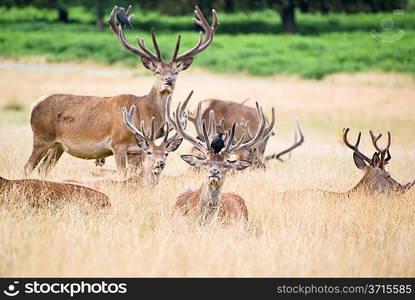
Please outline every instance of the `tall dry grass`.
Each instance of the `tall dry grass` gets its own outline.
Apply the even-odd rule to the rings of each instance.
[[[187,166],[178,156],[189,151],[190,145],[186,144],[168,158],[165,174],[182,176],[166,178],[156,187],[124,190],[117,187],[107,187],[101,190],[111,198],[112,208],[108,210],[84,212],[77,204],[69,204],[60,209],[48,208],[34,209],[26,205],[18,205],[20,199],[13,199],[17,205],[0,205],[0,276],[372,276],[415,276],[415,190],[400,199],[365,199],[358,196],[346,201],[324,198],[318,193],[306,193],[290,197],[281,197],[283,191],[304,189],[349,190],[363,175],[353,164],[351,151],[342,145],[339,134],[343,126],[352,126],[352,131],[365,130],[363,149],[368,153],[373,152],[366,129],[392,130],[392,159],[388,169],[396,180],[405,183],[415,178],[414,130],[415,126],[415,85],[412,79],[395,75],[370,74],[351,76],[334,76],[322,81],[303,81],[293,78],[264,79],[215,75],[194,71],[190,75],[185,73],[178,80],[175,101],[184,97],[192,89],[196,90],[193,102],[208,97],[241,100],[247,97],[261,101],[268,110],[273,104],[277,109],[276,137],[272,139],[267,152],[280,149],[291,142],[294,121],[297,117],[301,122],[306,139],[305,145],[296,151],[286,165],[273,160],[266,171],[250,170],[227,178],[224,190],[239,193],[245,198],[250,216],[248,224],[239,223],[226,227],[214,223],[201,226],[191,220],[172,215],[175,196],[190,186],[197,187],[203,179],[203,175],[186,175]],[[27,116],[30,105],[37,97],[54,92],[106,95],[125,93],[142,94],[151,88],[152,77],[107,77],[90,74],[0,70],[0,171],[0,176],[8,178],[22,178],[24,164],[30,152],[32,138]],[[65,155],[47,179],[54,180],[87,178],[94,167],[93,161],[83,161]],[[1,108],[12,100],[25,105],[25,112],[1,110]],[[109,166],[114,167],[113,159],[108,159]]]

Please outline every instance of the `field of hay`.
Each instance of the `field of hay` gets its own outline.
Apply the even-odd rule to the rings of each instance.
[[[318,192],[282,198],[280,192],[305,189],[323,189],[333,191],[345,191],[353,187],[363,175],[353,164],[352,152],[341,143],[341,128],[349,126],[354,139],[358,130],[364,131],[362,149],[370,156],[373,152],[367,129],[392,133],[391,162],[387,169],[400,184],[415,179],[415,80],[407,75],[370,73],[351,75],[332,75],[321,81],[303,80],[293,77],[254,78],[241,75],[218,75],[194,68],[179,75],[174,96],[174,102],[183,100],[191,89],[195,90],[191,105],[209,97],[239,101],[249,97],[251,106],[258,99],[267,113],[274,106],[277,112],[276,134],[270,141],[267,153],[278,151],[292,142],[295,119],[300,121],[305,137],[305,144],[295,151],[287,163],[272,161],[266,171],[249,170],[228,177],[223,190],[238,193],[246,200],[250,219],[247,225],[240,223],[224,227],[215,222],[202,226],[187,219],[172,217],[172,209],[176,195],[191,186],[196,187],[202,182],[203,174],[189,176],[186,165],[178,155],[190,152],[190,144],[185,143],[168,158],[165,175],[180,175],[163,179],[156,188],[103,188],[113,204],[110,210],[85,213],[77,204],[69,204],[60,209],[44,208],[34,210],[23,205],[5,205],[6,199],[0,196],[0,276],[240,276],[295,276],[395,276],[400,277],[415,276],[415,189],[400,199],[367,199],[358,197],[344,201],[323,198]],[[11,179],[23,178],[23,165],[31,152],[32,137],[28,119],[30,105],[40,96],[56,92],[107,96],[123,93],[144,94],[150,89],[153,79],[148,73],[133,72],[115,67],[103,67],[90,64],[32,65],[2,60],[0,66],[0,176]],[[65,154],[47,179],[56,180],[87,178],[95,167],[94,161],[82,161]],[[115,167],[110,157],[107,167]]]

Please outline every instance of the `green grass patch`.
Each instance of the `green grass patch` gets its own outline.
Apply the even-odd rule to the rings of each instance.
[[[300,34],[310,35],[333,32],[381,30],[381,22],[386,18],[393,18],[394,27],[404,30],[415,30],[414,12],[410,11],[399,14],[389,13],[380,13],[370,14],[360,13],[354,14],[332,13],[324,15],[317,13],[302,13],[298,11],[296,15]],[[69,30],[96,31],[94,12],[83,7],[73,7],[69,9],[70,26],[57,23],[57,10],[37,9],[29,6],[24,8],[10,8],[0,7],[0,25],[2,31],[10,30],[51,31],[65,31]],[[217,33],[227,33],[231,34],[242,33],[281,33],[281,19],[277,11],[268,9],[260,11],[227,13],[219,11],[218,13],[221,24]],[[133,24],[136,29],[146,31],[155,28],[158,32],[173,31],[194,31],[199,30],[192,20],[193,16],[190,9],[188,15],[180,16],[171,16],[163,15],[157,12],[136,9],[132,11],[135,16]],[[105,22],[109,15],[104,17]],[[108,8],[107,14],[111,13]],[[208,18],[212,17],[209,12]]]
[[[340,72],[349,72],[374,71],[415,73],[415,12],[407,12],[400,14],[387,13],[367,14],[298,14],[298,23],[301,35],[291,35],[277,34],[281,28],[280,18],[276,11],[266,10],[248,13],[239,12],[230,14],[220,13],[221,23],[213,43],[208,50],[197,56],[194,64],[221,72],[243,72],[254,75],[265,76],[276,74],[298,74],[305,78],[321,78],[329,74]],[[93,13],[82,8],[70,8],[71,23],[66,24],[56,23],[56,11],[36,9],[30,7],[19,9],[7,9],[0,7],[0,55],[6,57],[16,57],[32,55],[46,55],[49,61],[74,61],[90,60],[109,64],[121,62],[129,66],[136,66],[139,62],[138,58],[122,48],[108,28],[103,32],[96,32]],[[197,29],[191,20],[191,16],[167,16],[154,12],[141,11],[137,9],[135,13],[135,31],[127,30],[127,36],[133,45],[137,36],[143,37],[150,46],[149,30],[152,26],[157,29],[159,42],[164,57],[169,58],[178,33],[182,33],[182,51],[193,46],[197,38]],[[385,18],[393,19],[393,30],[383,30],[381,24]],[[370,34],[370,30],[376,30],[376,38]]]
[[[344,32],[328,33],[317,36],[284,35],[264,34],[240,34],[236,35],[218,34],[210,48],[195,58],[195,65],[221,72],[245,72],[252,75],[267,76],[275,74],[298,74],[305,78],[321,78],[328,74],[340,72],[381,71],[390,72],[403,72],[415,74],[415,30],[406,31],[402,38],[392,43],[381,42],[373,38],[369,32]],[[13,57],[39,55],[46,55],[50,61],[73,61],[92,60],[102,63],[110,63],[123,62],[127,65],[133,67],[139,62],[138,58],[122,48],[112,33],[80,32],[65,31],[58,33],[54,31],[8,31],[0,33],[0,55],[7,57]],[[162,33],[158,37],[164,58],[170,58],[176,38],[176,34]],[[182,51],[193,46],[197,38],[197,34],[185,31],[182,35]],[[137,35],[133,32],[128,32],[127,37],[133,44]],[[141,35],[149,44],[150,39],[149,35]],[[391,33],[383,33],[385,37]]]
[[[24,111],[26,108],[24,104],[14,100],[10,100],[10,101],[4,104],[1,108],[4,111],[13,111],[15,112]]]

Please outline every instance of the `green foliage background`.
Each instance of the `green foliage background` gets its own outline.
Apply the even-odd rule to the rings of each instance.
[[[221,25],[210,48],[195,58],[195,65],[221,72],[244,72],[254,75],[268,76],[279,73],[298,74],[306,78],[321,78],[328,74],[339,72],[378,71],[394,71],[415,74],[415,13],[406,10],[403,14],[384,13],[366,14],[362,13],[354,14],[332,13],[324,14],[298,13],[298,23],[300,34],[296,35],[279,34],[281,24],[278,12],[269,9],[255,12],[219,13]],[[50,61],[89,60],[105,63],[123,62],[129,66],[137,66],[139,59],[122,48],[108,28],[103,32],[97,32],[94,24],[95,14],[83,7],[70,8],[70,23],[64,24],[55,22],[57,14],[55,10],[28,7],[22,8],[8,8],[0,7],[0,55],[4,57],[17,57],[29,55],[46,55]],[[191,20],[192,15],[178,16],[170,16],[134,9],[135,18],[134,31],[128,31],[127,37],[132,44],[137,36],[143,37],[150,45],[148,32],[152,26],[157,30],[159,43],[165,57],[169,58],[178,33],[182,34],[182,50],[192,47],[197,39],[197,29]],[[393,36],[403,29],[404,37],[392,43],[382,42],[372,37],[369,30],[377,30],[381,39]],[[394,30],[382,30],[381,21],[389,18],[394,21]]]

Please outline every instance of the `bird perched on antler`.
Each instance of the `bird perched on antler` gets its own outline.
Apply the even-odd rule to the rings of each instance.
[[[225,135],[221,132],[218,132],[214,137],[211,143],[211,147],[212,147],[215,153],[219,153],[225,146],[224,140],[223,139],[223,135]]]
[[[123,7],[119,7],[116,16],[117,20],[124,26],[128,26],[129,28],[133,29],[133,27],[128,17],[127,16],[125,9]]]

